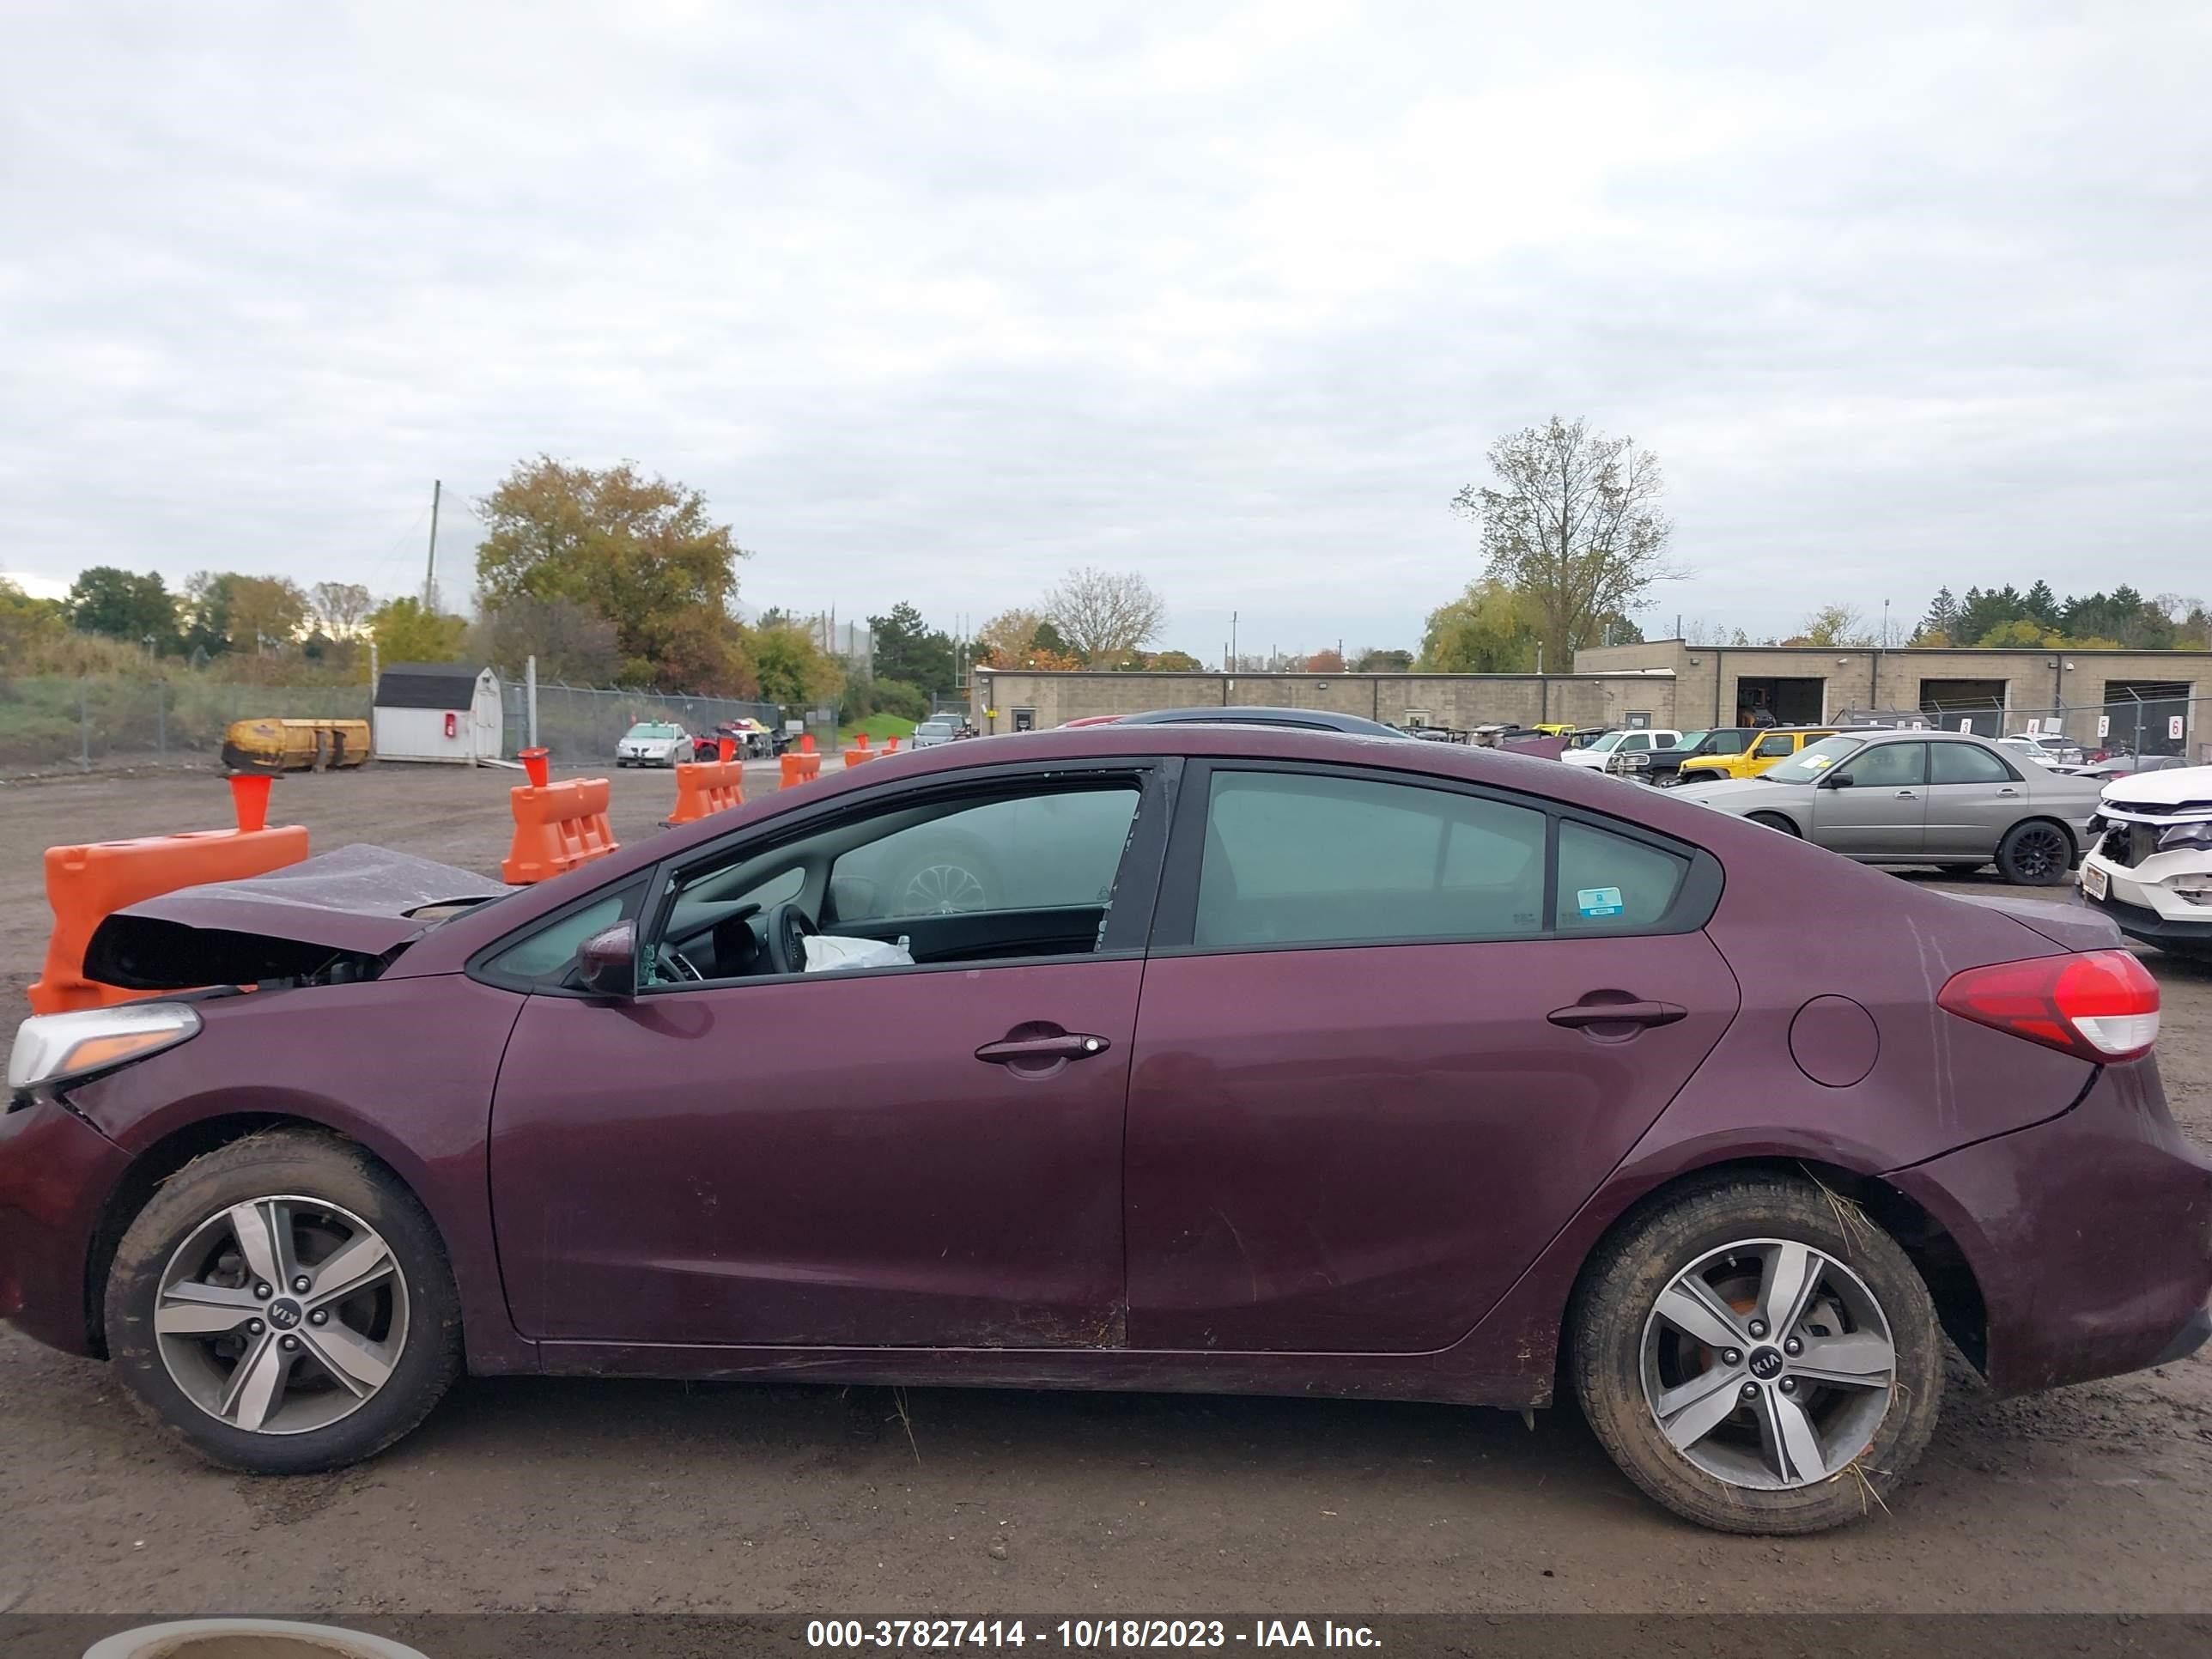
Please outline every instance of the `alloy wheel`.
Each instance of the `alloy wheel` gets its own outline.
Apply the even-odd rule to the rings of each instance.
[[[1645,1321],[1641,1365],[1645,1400],[1662,1434],[1676,1452],[1706,1474],[1732,1486],[1764,1490],[1792,1490],[1838,1476],[1871,1443],[1892,1403],[1898,1358],[1890,1325],[1871,1289],[1845,1264],[1800,1242],[1750,1238],[1711,1251],[1673,1277]]]
[[[2027,828],[2014,842],[2013,861],[2018,874],[2031,882],[2045,881],[2065,866],[2068,848],[2064,836],[2056,829],[2044,824]]]
[[[322,1200],[287,1194],[237,1202],[205,1218],[173,1252],[161,1275],[152,1319],[156,1346],[170,1377],[194,1406],[228,1427],[274,1436],[307,1433],[347,1418],[380,1392],[398,1364],[408,1338],[409,1300],[404,1275],[386,1240],[358,1216]]]

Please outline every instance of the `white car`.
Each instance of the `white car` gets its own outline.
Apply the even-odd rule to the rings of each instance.
[[[1585,747],[1567,749],[1559,758],[1570,765],[1617,773],[1634,772],[1648,769],[1652,750],[1674,748],[1680,744],[1682,733],[1676,729],[1631,729],[1604,733]]]
[[[617,767],[663,766],[671,768],[690,757],[692,745],[688,733],[678,725],[670,722],[640,722],[633,725],[618,742],[616,757]]]
[[[1996,739],[1999,747],[2020,759],[2049,768],[2070,767],[2083,764],[2084,756],[2081,747],[2059,735],[2016,734]]]
[[[2133,773],[2106,786],[2077,878],[2082,900],[2108,915],[2124,933],[2176,954],[2212,958],[2212,765]]]

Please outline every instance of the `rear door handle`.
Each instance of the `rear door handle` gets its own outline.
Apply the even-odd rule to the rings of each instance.
[[[1896,799],[1903,800],[1916,799],[1920,798],[1917,791],[1911,789],[1901,789],[1896,792]]]
[[[1685,1018],[1687,1012],[1684,1006],[1664,1002],[1639,1000],[1625,1002],[1580,1003],[1554,1011],[1547,1017],[1552,1024],[1574,1029],[1611,1024],[1627,1024],[1645,1026],[1661,1026]]]
[[[1097,1035],[1062,1033],[1059,1035],[998,1041],[983,1045],[975,1051],[976,1059],[994,1064],[1018,1065],[1054,1060],[1074,1060],[1095,1056],[1110,1048],[1110,1040]]]
[[[2002,787],[1996,793],[2000,798],[2017,798],[2019,793],[2017,789],[2010,787]]]

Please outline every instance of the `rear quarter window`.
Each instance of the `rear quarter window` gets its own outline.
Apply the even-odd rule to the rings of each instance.
[[[1665,919],[1676,902],[1691,868],[1691,860],[1666,849],[1574,820],[1564,820],[1559,828],[1557,897],[1553,926],[1564,933],[1655,926]]]

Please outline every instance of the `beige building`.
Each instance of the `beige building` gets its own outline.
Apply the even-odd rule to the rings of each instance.
[[[1994,737],[2036,726],[2093,743],[2101,735],[2154,750],[2212,759],[2212,653],[2025,650],[1945,650],[1706,646],[1662,641],[1579,651],[1572,674],[1521,675],[1045,672],[975,669],[971,687],[971,719],[981,732],[1049,728],[1079,718],[1178,707],[1258,704],[1325,708],[1394,723],[1464,728],[1489,724],[1671,726],[1685,730],[1749,722],[1809,724],[1837,720],[1850,710],[1911,711],[1953,730],[1964,726]]]
[[[2212,653],[2033,649],[1951,649],[1710,646],[1662,641],[1578,651],[1577,673],[1659,668],[1670,672],[1676,690],[1675,723],[1684,728],[1753,723],[1808,724],[1836,720],[1850,710],[1916,711],[1949,729],[1972,729],[1990,737],[2024,732],[2030,723],[2088,744],[2101,736],[2133,744],[2139,729],[2144,750],[2203,757],[2212,741]]]
[[[1054,726],[1081,717],[1194,706],[1261,705],[1323,708],[1392,723],[1465,728],[1484,724],[1668,725],[1675,700],[1674,675],[1664,668],[1557,675],[1502,675],[1076,672],[996,671],[977,667],[971,689],[971,720],[986,733]]]

